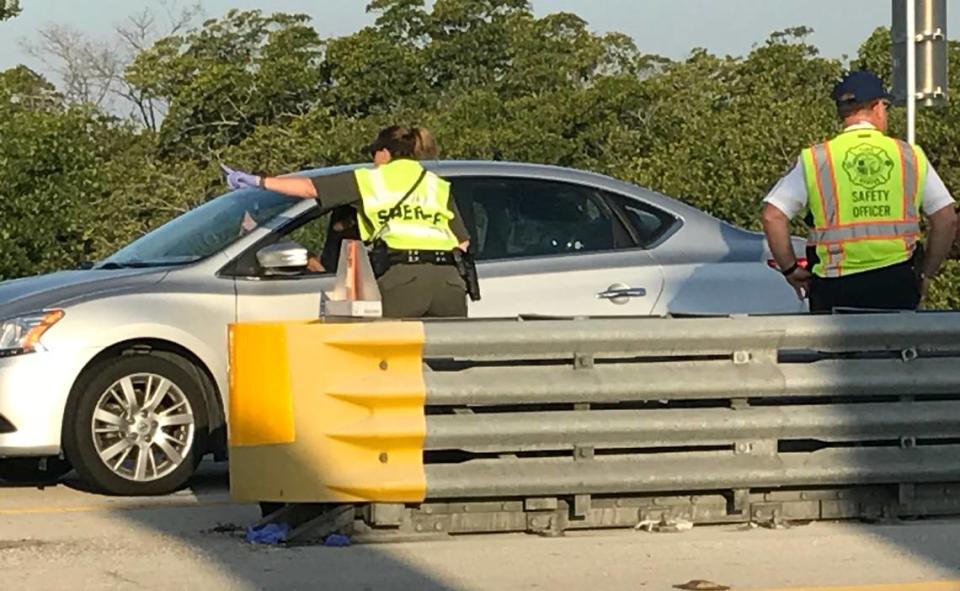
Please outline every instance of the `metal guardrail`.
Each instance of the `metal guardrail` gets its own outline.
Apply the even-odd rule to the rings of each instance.
[[[729,445],[749,434],[750,439],[771,441],[813,439],[825,444],[834,442],[890,439],[893,434],[908,433],[931,439],[943,439],[957,436],[960,401],[918,403],[888,404],[881,403],[752,407],[736,410],[723,408],[685,409],[561,411],[537,413],[508,412],[428,417],[425,449],[430,451],[452,449],[481,453],[527,452],[591,447],[605,449],[638,448],[715,447]]]
[[[893,514],[960,512],[960,502],[954,493],[912,504],[918,486],[927,492],[960,480],[960,313],[916,313],[688,318],[380,322],[342,325],[317,323],[233,327],[234,361],[247,363],[237,375],[257,375],[253,387],[235,379],[231,399],[231,422],[238,420],[251,443],[231,441],[231,488],[238,499],[287,502],[373,503],[359,517],[369,525],[441,531],[499,531],[520,526],[535,530],[624,525],[650,515],[650,507],[637,499],[696,495],[714,508],[698,513],[696,501],[673,503],[693,520],[752,520],[770,501],[766,495],[796,495],[791,515],[812,518],[861,515],[881,505]],[[264,388],[289,388],[288,394],[269,393],[287,419],[265,421],[296,426],[281,442],[263,436],[257,422],[274,411],[263,404]],[[258,363],[259,351],[287,347],[289,363]],[[850,486],[871,491],[870,502],[842,500]],[[335,420],[317,413],[346,404]],[[258,396],[257,418],[243,409]],[[515,517],[539,511],[537,523]],[[717,509],[717,496],[730,499],[726,509]]]
[[[922,345],[925,350],[958,351],[958,314],[953,312],[907,312],[901,313],[761,316],[732,316],[697,318],[662,318],[658,317],[566,320],[485,320],[428,322],[425,327],[424,357],[451,357],[504,359],[523,356],[564,357],[574,353],[615,355],[619,354],[659,356],[726,354],[739,350],[768,350],[789,348],[812,349],[824,351],[899,350]]]

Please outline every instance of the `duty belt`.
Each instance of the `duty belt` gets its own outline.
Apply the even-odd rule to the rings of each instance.
[[[454,265],[455,261],[452,252],[448,251],[426,250],[402,250],[390,249],[388,253],[388,259],[391,264],[424,264],[447,265]]]

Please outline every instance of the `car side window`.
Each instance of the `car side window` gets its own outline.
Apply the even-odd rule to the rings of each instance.
[[[302,274],[331,274],[336,273],[339,260],[341,246],[344,239],[360,240],[356,210],[353,206],[345,205],[334,209],[318,217],[311,215],[309,221],[298,226],[294,229],[282,231],[281,235],[307,249],[309,253],[309,264]]]
[[[634,231],[641,247],[648,248],[656,242],[679,223],[678,218],[671,213],[639,200],[620,195],[610,194],[610,198],[621,210]]]
[[[300,245],[316,256],[323,250],[327,235],[327,221],[326,216],[321,216],[306,223],[286,235],[286,238]]]
[[[466,177],[453,179],[453,193],[472,238],[472,247],[479,260],[518,258],[596,252],[634,245],[627,231],[609,208],[599,191],[592,188],[563,182],[517,178]]]
[[[336,272],[326,264],[335,257],[329,252],[332,241],[330,229],[332,218],[330,211],[319,216],[315,209],[300,216],[281,230],[270,235],[240,256],[231,266],[227,267],[227,274],[273,280],[286,280],[298,277],[308,277]],[[292,269],[279,273],[269,273],[261,267],[256,256],[257,251],[266,246],[281,241],[291,241],[308,250],[308,267],[301,269]],[[248,224],[243,231],[251,231],[257,224]]]

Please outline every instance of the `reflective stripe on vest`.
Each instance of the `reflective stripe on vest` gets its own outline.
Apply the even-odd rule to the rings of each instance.
[[[362,200],[362,216],[358,211],[361,240],[368,241],[377,235],[392,248],[406,250],[452,250],[458,243],[450,229],[449,222],[454,217],[449,208],[449,183],[429,171],[417,187],[399,207],[399,211],[393,211],[421,175],[423,168],[417,161],[400,159],[372,169],[358,169],[355,173]]]
[[[812,147],[814,162],[817,174],[816,180],[820,198],[826,221],[827,226],[837,225],[838,215],[838,194],[832,159],[828,144],[821,144]]]
[[[903,182],[903,210],[905,214],[905,219],[914,220],[918,220],[918,214],[916,204],[916,199],[918,192],[918,174],[919,164],[916,152],[906,142],[899,140],[895,140],[900,155],[901,171]]]
[[[865,224],[857,224],[826,229],[815,229],[810,232],[814,241],[821,244],[831,242],[847,242],[874,238],[879,239],[905,237],[911,234],[915,235],[919,233],[919,224],[915,222],[900,222]]]
[[[820,260],[813,271],[828,278],[895,264],[908,259],[912,253],[919,231],[917,211],[920,200],[919,189],[924,178],[926,162],[919,149],[915,150],[907,143],[887,137],[875,130],[847,131],[828,142],[806,149],[802,158],[808,193],[808,205],[814,218],[814,226],[809,239],[816,247]]]
[[[836,225],[838,217],[838,205],[837,188],[833,168],[832,160],[828,144],[821,144],[813,147],[811,151],[816,172],[816,180],[820,204],[825,217],[827,226]],[[827,277],[839,276],[839,262],[842,258],[842,243],[826,243],[825,248],[821,247],[815,237],[811,237],[821,252],[823,250],[821,258],[827,259],[819,265],[825,270]]]

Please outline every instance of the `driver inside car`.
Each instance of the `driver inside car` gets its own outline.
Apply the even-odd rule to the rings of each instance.
[[[251,215],[249,210],[245,210],[240,225],[238,236],[243,236],[252,231],[259,225]],[[309,253],[306,270],[311,273],[321,273],[326,270],[324,266],[318,258],[313,253]]]

